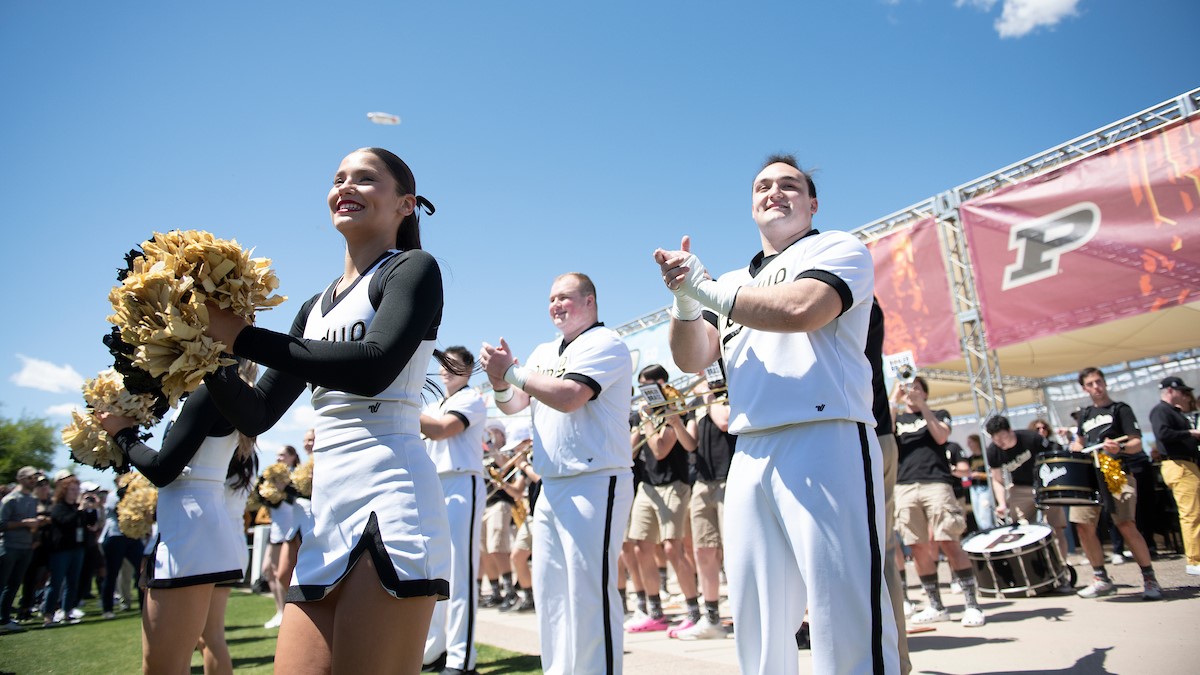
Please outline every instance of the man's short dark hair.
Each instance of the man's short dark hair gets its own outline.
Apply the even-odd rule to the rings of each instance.
[[[662,365],[656,364],[652,364],[642,369],[639,373],[639,379],[649,381],[669,381],[669,373]]]
[[[1093,367],[1087,367],[1080,371],[1078,378],[1078,382],[1081,387],[1083,386],[1086,379],[1093,374],[1099,374],[1102,380],[1106,380],[1103,372],[1099,368]]]
[[[985,424],[985,430],[989,436],[994,436],[997,432],[1010,431],[1011,427],[1008,419],[1002,415],[994,415],[987,420]]]
[[[928,384],[925,378],[921,376],[917,376],[913,378],[913,383],[919,383],[922,389],[927,396],[930,391]]]
[[[817,198],[817,191],[810,172],[802,168],[798,163],[794,155],[781,153],[779,154],[773,154],[768,157],[760,168],[760,172],[767,167],[776,163],[783,163],[801,172],[806,180],[810,198]]]

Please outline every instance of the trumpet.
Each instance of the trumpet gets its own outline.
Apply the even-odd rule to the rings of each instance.
[[[705,370],[705,376],[696,378],[682,392],[669,384],[650,383],[639,385],[650,408],[649,419],[654,423],[654,431],[660,430],[665,424],[668,416],[682,414],[705,408],[711,405],[727,403],[727,387],[718,361]],[[709,385],[708,392],[713,394],[715,398],[712,402],[701,401],[691,405],[685,405],[685,396],[703,382]],[[632,451],[636,454],[648,441],[648,437],[644,435]]]
[[[492,483],[489,487],[487,495],[488,500],[492,497],[520,472],[519,464],[523,461],[528,461],[532,453],[532,441],[522,441],[522,446],[502,465],[497,465],[494,457],[488,457],[485,461],[485,468]]]

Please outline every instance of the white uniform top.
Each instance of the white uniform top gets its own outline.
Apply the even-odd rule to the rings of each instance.
[[[762,287],[812,277],[830,284],[842,296],[843,313],[821,329],[811,332],[771,332],[747,328],[720,316],[718,320],[723,356],[727,366],[729,399],[731,410],[729,433],[739,434],[755,433],[789,425],[826,420],[849,420],[874,426],[872,376],[865,350],[874,286],[874,271],[871,256],[863,244],[852,235],[841,231],[821,232],[813,231],[776,255],[765,259],[759,253],[749,267],[721,275],[720,282]]]
[[[560,478],[584,473],[607,472],[618,473],[633,466],[629,448],[628,419],[632,396],[632,357],[627,347],[615,331],[597,323],[564,346],[562,338],[536,347],[525,366],[552,377],[576,380],[601,391],[582,407],[570,413],[563,413],[531,398],[533,437],[533,468],[544,478]]]
[[[487,412],[485,402],[476,390],[470,387],[464,387],[443,400],[439,406],[429,408],[425,413],[437,418],[449,414],[461,419],[465,427],[463,432],[441,440],[426,439],[426,450],[433,461],[439,474],[462,473],[482,474],[482,452]]]

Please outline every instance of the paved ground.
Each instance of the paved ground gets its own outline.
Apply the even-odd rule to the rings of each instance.
[[[1139,568],[1133,563],[1107,567],[1119,590],[1117,595],[1090,601],[1069,594],[1029,598],[983,598],[981,602],[988,620],[983,628],[965,628],[957,623],[936,624],[937,630],[908,636],[915,673],[955,675],[1017,673],[1043,675],[1055,673],[1180,675],[1200,672],[1200,577],[1186,576],[1181,555],[1164,556],[1154,564],[1166,596],[1162,602],[1142,602]],[[712,674],[738,673],[733,640],[689,642],[668,639],[664,633],[625,635],[624,672],[631,675]],[[481,609],[477,638],[482,642],[529,654],[538,654],[536,617],[532,614],[516,615]],[[961,596],[950,594],[943,564],[943,597],[956,620],[962,609]],[[809,652],[799,652],[800,673],[812,672]],[[1085,563],[1074,565],[1081,579],[1090,579],[1090,568]],[[914,582],[909,596],[916,601],[923,595]],[[909,566],[909,578],[915,582],[915,571]]]

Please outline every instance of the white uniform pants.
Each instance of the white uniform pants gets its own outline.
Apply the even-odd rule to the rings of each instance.
[[[633,487],[630,472],[616,474],[584,474],[563,478],[545,478],[536,506],[531,527],[533,542],[532,570],[535,602],[539,624],[542,667],[546,675],[609,675],[622,673],[623,632],[622,607],[617,588],[617,562],[633,499]]]
[[[475,668],[477,657],[474,641],[478,601],[475,580],[480,560],[479,532],[485,499],[484,481],[479,474],[456,473],[439,475],[445,497],[450,537],[450,596],[448,600],[436,603],[425,646],[424,663],[433,663],[443,652],[447,653],[446,667],[468,670]]]
[[[881,451],[874,430],[853,422],[833,421],[797,425],[761,435],[740,435],[727,482],[725,510],[727,537],[725,551],[739,664],[743,674],[790,675],[799,672],[795,637],[808,607],[814,672],[821,674],[898,673],[897,628],[883,576],[884,527],[885,523]]]

